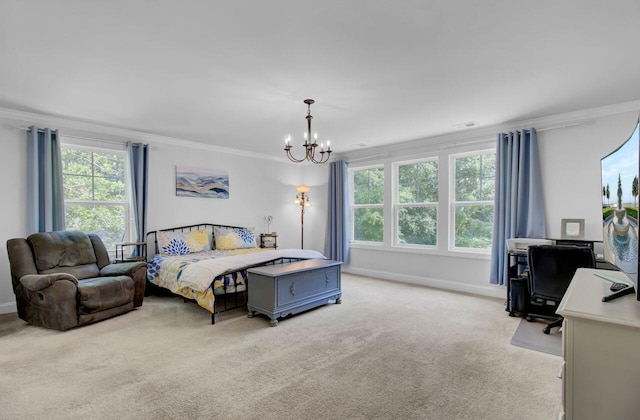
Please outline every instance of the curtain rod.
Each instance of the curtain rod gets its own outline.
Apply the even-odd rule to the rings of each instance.
[[[109,143],[111,144],[126,145],[127,141],[123,141],[104,139],[100,139],[85,137],[59,133],[60,137],[65,138],[70,138],[95,142]],[[16,127],[20,130],[27,131],[31,131],[31,127]],[[38,129],[38,133],[42,133],[46,130],[42,129]],[[51,130],[54,131],[60,131],[58,130]]]

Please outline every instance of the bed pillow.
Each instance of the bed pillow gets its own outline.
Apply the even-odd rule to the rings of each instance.
[[[228,227],[214,226],[215,249],[224,250],[248,248],[253,248],[257,247],[256,239],[254,231],[254,228],[232,228]]]
[[[159,253],[165,255],[182,255],[209,250],[210,247],[208,235],[206,230],[196,230],[198,231],[182,232],[158,232],[157,234]]]

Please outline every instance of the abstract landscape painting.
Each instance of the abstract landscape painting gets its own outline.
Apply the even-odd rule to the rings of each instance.
[[[176,166],[176,195],[186,197],[195,197],[229,199],[229,176],[228,171]]]

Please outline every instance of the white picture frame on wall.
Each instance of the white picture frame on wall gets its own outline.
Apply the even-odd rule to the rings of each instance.
[[[561,239],[567,239],[584,240],[584,219],[561,219]]]

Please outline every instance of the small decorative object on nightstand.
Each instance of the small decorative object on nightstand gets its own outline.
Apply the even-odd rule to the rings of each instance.
[[[263,248],[272,248],[276,249],[277,247],[277,234],[275,233],[262,233],[264,234],[260,234],[260,247]]]
[[[147,244],[144,242],[130,242],[126,243],[116,244],[116,248],[115,257],[114,263],[130,262],[135,261],[146,261],[146,248]],[[133,247],[137,250],[136,255],[131,255],[131,253],[127,256],[124,255],[125,248],[130,248],[128,247]]]

